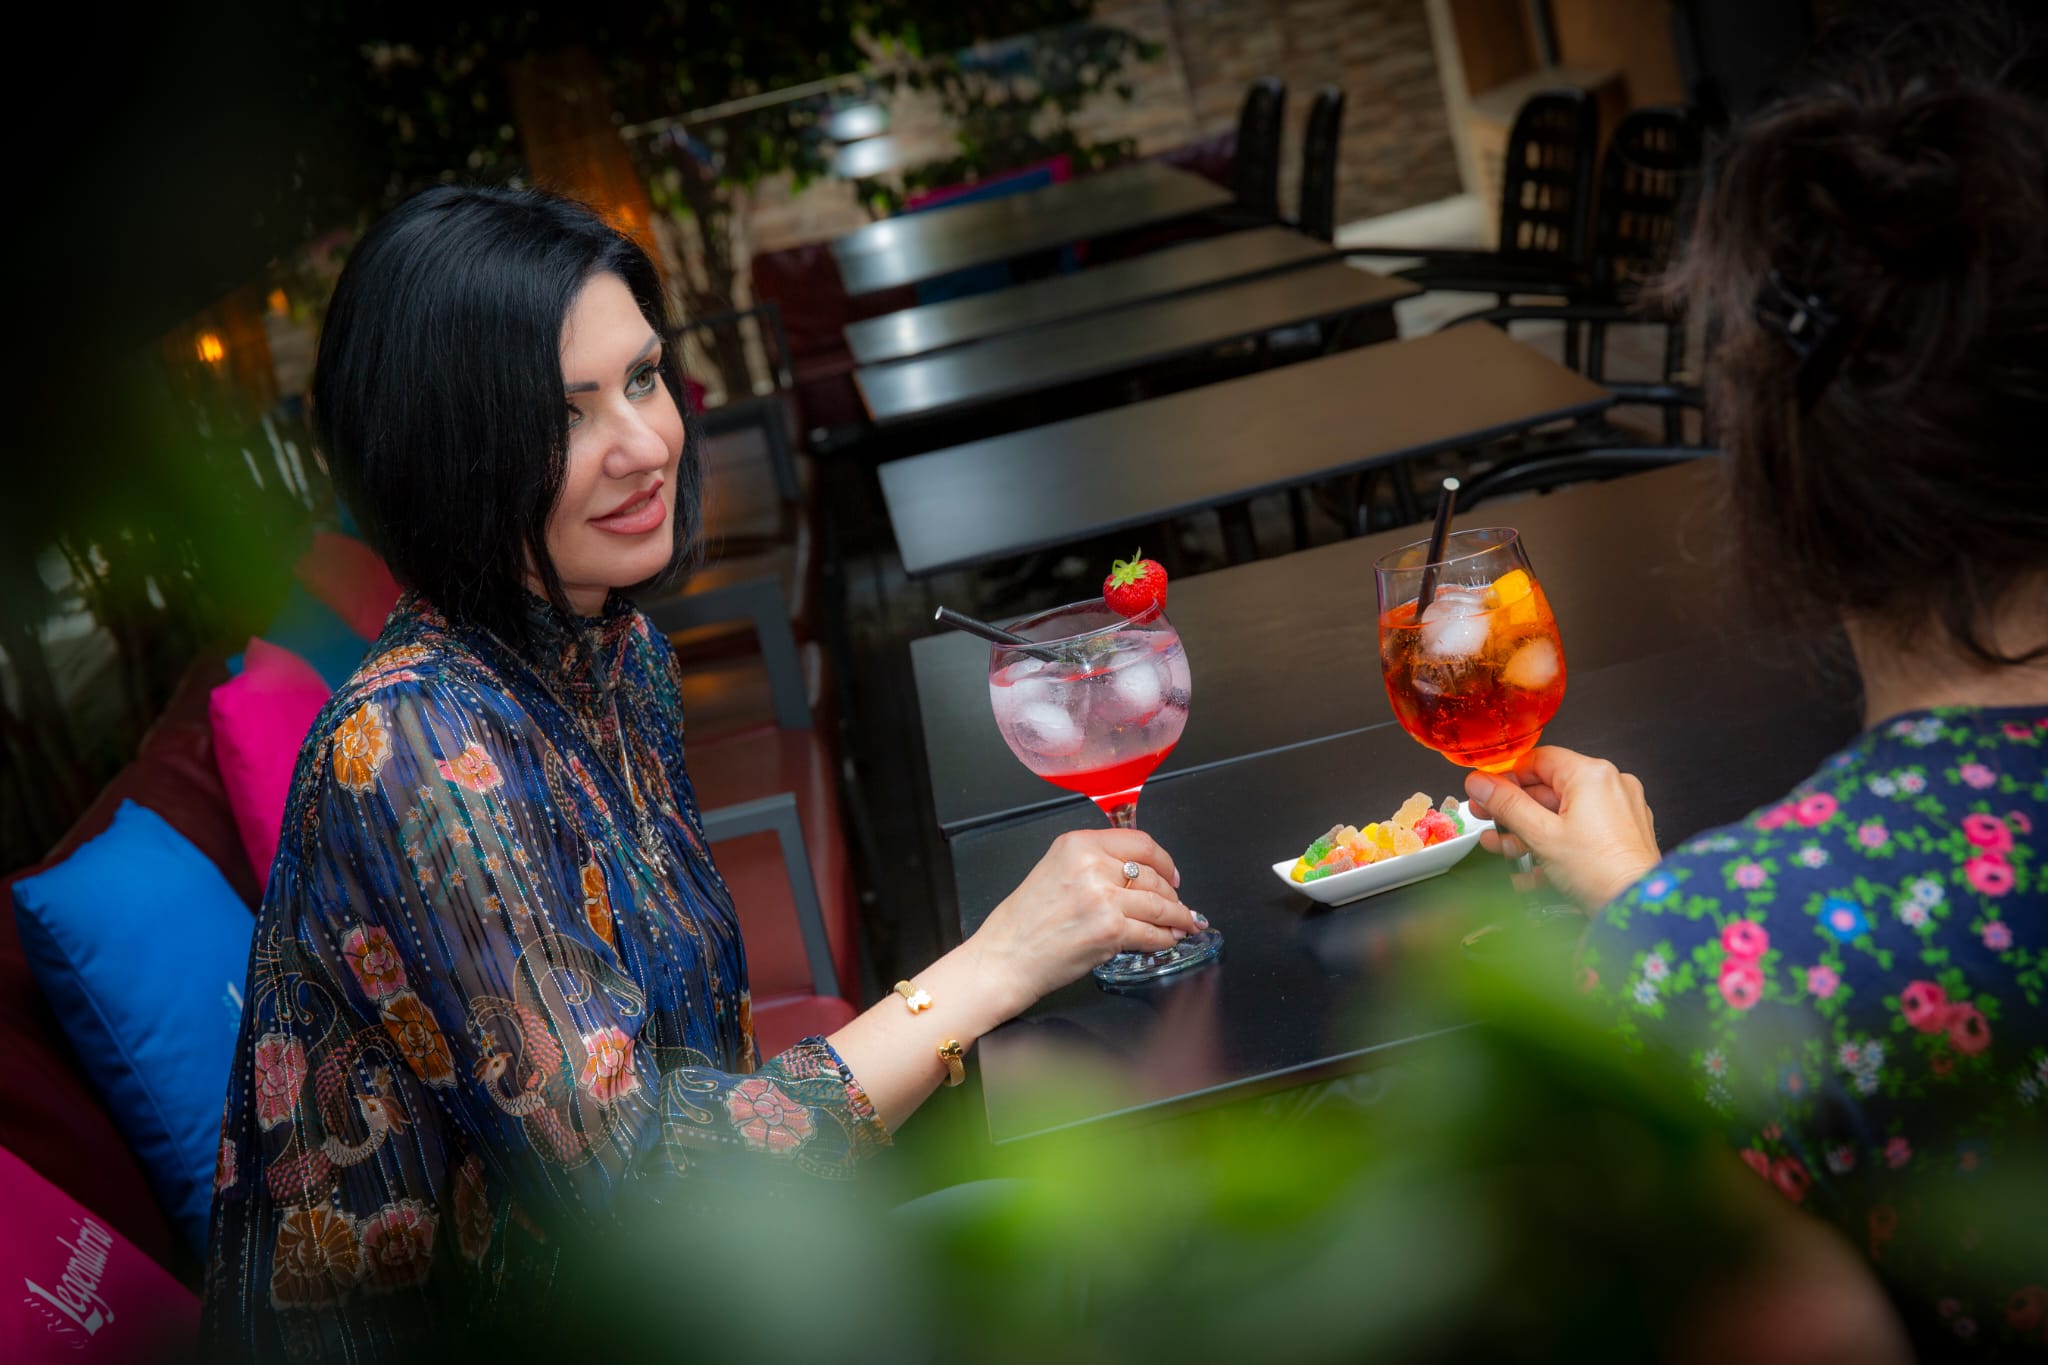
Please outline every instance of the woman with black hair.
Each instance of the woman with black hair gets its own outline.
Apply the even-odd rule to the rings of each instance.
[[[1674,290],[1706,313],[1712,425],[1728,452],[1739,547],[1763,608],[1846,629],[1862,680],[1867,730],[1792,792],[1661,857],[1641,783],[1607,763],[1555,747],[1535,749],[1508,780],[1471,774],[1466,791],[1501,827],[1488,845],[1533,852],[1548,879],[1595,913],[1581,955],[1582,987],[1627,1041],[1665,1052],[1724,1117],[1742,1160],[1787,1199],[1832,1221],[1886,1284],[1921,1352],[1938,1359],[2002,1343],[2048,1346],[2048,1272],[2038,1200],[2048,1137],[2048,866],[2039,840],[2048,823],[2048,331],[2048,121],[2037,35],[2018,22],[1950,10],[1913,19],[1874,44],[1851,34],[1807,88],[1760,111],[1727,144]],[[1798,1325],[1829,1306],[1788,1279],[1782,1321]]]
[[[756,1061],[743,951],[729,896],[705,847],[686,765],[675,656],[621,593],[674,573],[697,532],[698,465],[658,279],[644,252],[581,206],[535,192],[442,187],[410,199],[368,233],[339,281],[322,337],[312,397],[318,435],[340,493],[407,591],[365,661],[316,720],[295,774],[278,855],[257,920],[235,1067],[226,1096],[206,1282],[207,1354],[387,1359],[432,1329],[539,1307],[558,1246],[639,1198],[686,1196],[694,1181],[844,1179],[945,1079],[978,1036],[1121,949],[1161,949],[1205,924],[1178,899],[1173,861],[1141,832],[1104,830],[1065,835],[973,937],[830,1038],[810,1038],[765,1063]]]

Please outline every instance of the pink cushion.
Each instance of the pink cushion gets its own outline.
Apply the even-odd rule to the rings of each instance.
[[[215,757],[235,821],[260,892],[266,885],[278,844],[285,807],[298,752],[331,691],[312,666],[293,652],[253,637],[245,654],[243,672],[213,690],[209,706]]]
[[[324,531],[316,533],[312,545],[294,566],[294,574],[307,590],[366,640],[375,640],[402,591],[379,556],[362,541],[336,532]]]
[[[8,1210],[0,1241],[0,1281],[9,1291],[0,1295],[0,1358],[17,1365],[72,1362],[178,1359],[189,1355],[197,1341],[200,1307],[197,1297],[151,1259],[12,1154],[0,1148],[0,1206]]]

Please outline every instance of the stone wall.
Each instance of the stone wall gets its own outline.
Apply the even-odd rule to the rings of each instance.
[[[1133,138],[1144,155],[1234,126],[1246,86],[1266,74],[1288,83],[1288,119],[1282,154],[1282,210],[1292,214],[1298,191],[1303,126],[1316,88],[1337,84],[1347,92],[1336,219],[1341,223],[1457,194],[1461,186],[1423,0],[1098,0],[1094,17],[1161,46],[1162,58],[1125,73],[1133,89],[1128,102],[1109,92],[1093,100],[1071,120],[1076,131],[1091,142]],[[793,194],[786,183],[763,183],[745,197],[748,245],[757,252],[833,237],[868,220],[847,183],[826,180]],[[906,93],[891,110],[890,137],[906,157],[950,154],[950,133],[931,98]]]

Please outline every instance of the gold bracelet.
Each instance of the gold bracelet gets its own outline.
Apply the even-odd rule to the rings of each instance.
[[[931,1007],[934,1002],[928,993],[907,980],[899,980],[893,990],[904,998],[908,1012],[915,1015]]]
[[[957,1039],[948,1039],[938,1047],[938,1055],[946,1067],[948,1075],[946,1083],[949,1087],[956,1087],[963,1083],[965,1077],[964,1062],[964,1048]]]

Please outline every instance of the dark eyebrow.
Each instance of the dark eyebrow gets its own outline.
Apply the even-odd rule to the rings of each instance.
[[[638,365],[660,348],[660,338],[656,335],[650,335],[649,339],[642,349],[628,364],[628,370]],[[565,385],[565,395],[598,391],[600,385],[594,382],[581,382]]]

